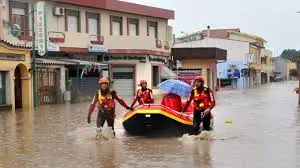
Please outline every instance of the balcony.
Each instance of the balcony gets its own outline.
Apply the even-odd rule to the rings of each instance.
[[[99,35],[90,35],[89,38],[91,44],[99,45],[103,45],[104,43],[104,37]]]
[[[66,37],[65,33],[61,32],[49,31],[48,33],[49,41],[53,42],[54,43],[64,43],[65,41],[65,37]]]
[[[164,48],[167,50],[171,49],[170,48],[169,42],[168,41],[164,41]]]
[[[156,40],[156,47],[158,48],[162,48],[162,45],[161,40]]]

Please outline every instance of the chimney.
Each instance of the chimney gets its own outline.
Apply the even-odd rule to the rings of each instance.
[[[210,38],[210,26],[207,26],[207,38]]]

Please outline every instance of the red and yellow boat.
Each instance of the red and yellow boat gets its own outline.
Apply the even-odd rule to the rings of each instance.
[[[182,113],[174,110],[168,107],[163,105],[146,104],[137,106],[134,110],[127,112],[124,116],[123,121],[123,125],[128,134],[135,135],[147,135],[145,134],[152,135],[150,134],[157,135],[161,133],[163,135],[176,135],[176,136],[191,132],[193,128],[193,112],[191,111]]]

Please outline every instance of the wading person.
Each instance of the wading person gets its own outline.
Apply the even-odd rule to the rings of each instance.
[[[215,106],[215,99],[213,93],[210,88],[204,87],[204,85],[205,81],[203,77],[199,76],[197,76],[194,81],[194,88],[191,92],[190,97],[182,111],[185,112],[189,106],[192,100],[194,103],[194,113],[193,122],[194,134],[197,135],[199,134],[200,124],[202,120],[203,123],[203,129],[207,131],[211,130],[210,129],[210,121],[212,116],[211,111],[214,106]]]
[[[112,129],[115,136],[114,126],[115,114],[115,101],[113,100],[116,100],[124,107],[128,110],[132,109],[126,104],[124,100],[123,100],[119,97],[118,96],[116,91],[111,91],[109,87],[109,80],[106,78],[102,78],[99,80],[100,90],[97,91],[89,108],[87,120],[88,123],[91,123],[91,115],[94,110],[94,109],[97,105],[98,110],[97,121],[97,136],[99,136],[102,131],[103,126],[106,120],[108,127],[109,127],[113,128]]]

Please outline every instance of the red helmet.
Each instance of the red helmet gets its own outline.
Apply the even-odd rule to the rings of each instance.
[[[198,80],[200,80],[202,83],[203,85],[205,82],[205,81],[204,77],[200,76],[196,76],[198,77],[195,77],[195,81]]]
[[[145,80],[141,80],[140,82],[140,86],[144,84],[147,84],[147,81]]]
[[[104,77],[100,79],[98,83],[100,84],[105,83],[109,84],[109,80],[106,78]]]

